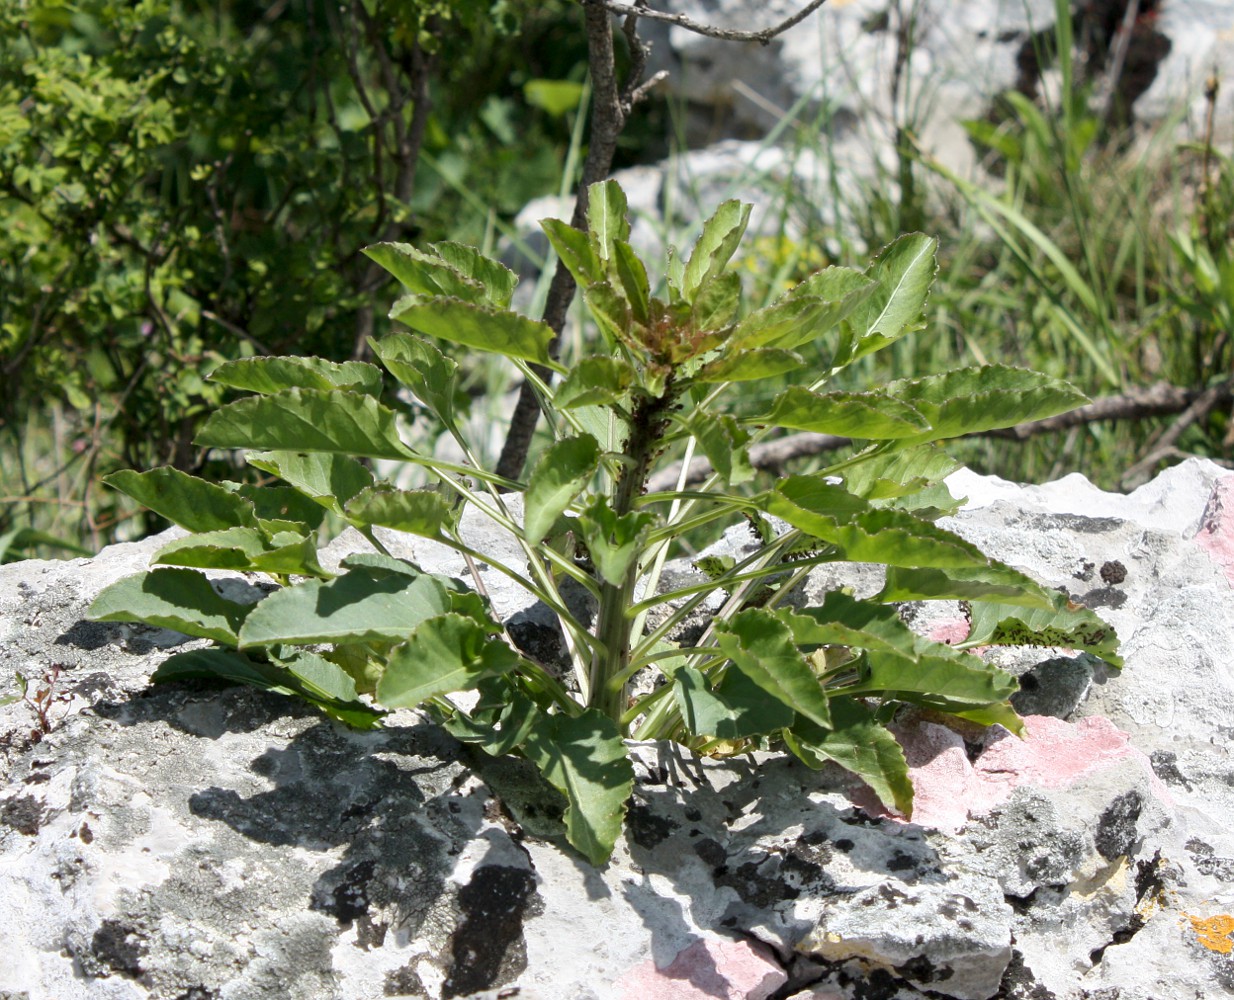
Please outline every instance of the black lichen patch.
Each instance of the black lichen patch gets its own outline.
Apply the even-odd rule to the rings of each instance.
[[[468,884],[460,889],[457,900],[464,916],[451,937],[451,961],[442,990],[443,998],[462,996],[510,982],[526,968],[526,953],[523,923],[536,891],[535,877],[530,871],[506,866],[489,865],[477,869]]]
[[[0,822],[26,836],[35,836],[39,831],[44,813],[43,803],[32,795],[12,797],[0,805]]]
[[[1057,996],[1037,979],[1031,968],[1025,964],[1022,953],[1017,950],[1013,950],[1011,959],[1003,975],[997,995],[1001,1000],[1058,1000]]]
[[[782,852],[772,852],[731,865],[721,864],[714,868],[713,875],[717,885],[734,889],[743,901],[757,908],[768,908],[781,901],[797,899],[805,892],[813,897],[829,895],[836,891],[835,882],[820,863],[820,853],[816,847],[798,841]],[[696,852],[706,860],[715,854],[716,845],[712,842],[701,842],[713,844],[712,850],[699,850],[701,845],[695,845]],[[727,861],[721,850],[720,858]]]
[[[779,865],[769,859],[761,863],[748,861],[717,876],[717,885],[733,888],[742,900],[758,908],[767,908],[780,901],[797,899],[800,895],[801,889],[791,885],[780,876]]]
[[[376,861],[370,859],[357,862],[341,870],[339,882],[331,888],[315,891],[313,908],[333,915],[344,929],[356,925],[357,935],[356,946],[364,950],[380,947],[384,942],[388,926],[387,921],[375,919],[370,911],[373,905],[372,894],[377,876]]]
[[[183,992],[176,997],[175,1000],[219,1000],[220,994],[214,990],[200,986],[195,986]]]
[[[653,849],[669,838],[677,828],[677,824],[666,817],[657,814],[646,804],[635,801],[631,803],[627,815],[627,834],[636,845],[648,850]]]
[[[1139,792],[1133,790],[1120,795],[1101,815],[1095,837],[1095,844],[1102,857],[1109,861],[1130,853],[1138,837],[1137,823],[1143,807],[1143,799]]]
[[[1222,882],[1234,882],[1234,858],[1221,857],[1216,855],[1214,850],[1211,846],[1197,838],[1191,838],[1185,845],[1187,850],[1192,854],[1195,868],[1203,874],[1211,876]]]
[[[1127,570],[1125,566],[1121,561],[1113,560],[1103,564],[1100,570],[1100,575],[1102,579],[1108,586],[1112,586],[1123,583],[1127,576]]]
[[[896,966],[896,972],[902,977],[915,983],[927,984],[946,981],[954,976],[954,970],[950,968],[937,966],[924,955],[919,955],[900,966]]]
[[[91,940],[90,955],[94,961],[93,976],[106,976],[108,970],[133,979],[139,979],[145,972],[141,962],[148,950],[138,930],[119,921],[108,919],[95,932]]]
[[[726,871],[727,859],[727,853],[720,843],[710,838],[706,838],[698,841],[692,845],[694,851],[703,862],[713,868],[713,873],[718,876]]]
[[[1076,602],[1091,610],[1102,608],[1117,609],[1122,607],[1127,599],[1126,593],[1111,587],[1104,587],[1091,590],[1076,598]]]
[[[1150,762],[1154,772],[1160,779],[1168,784],[1180,785],[1189,791],[1193,789],[1190,782],[1177,766],[1177,755],[1171,751],[1157,750],[1150,753]]]
[[[405,966],[386,975],[383,988],[384,996],[421,998],[428,1000],[429,994],[417,973],[409,966]]]
[[[1052,513],[1048,514],[1030,514],[1025,516],[1025,521],[1033,527],[1043,531],[1052,531],[1067,530],[1083,534],[1103,534],[1118,530],[1126,522],[1116,517],[1089,517],[1082,515],[1067,513]]]
[[[894,1000],[900,994],[902,983],[888,972],[882,969],[874,969],[865,977],[851,980],[854,1000]]]
[[[343,879],[332,891],[330,901],[320,908],[331,914],[344,926],[348,926],[358,918],[368,914],[370,903],[368,892],[368,886],[375,872],[375,860],[364,860],[350,867],[344,875]]]

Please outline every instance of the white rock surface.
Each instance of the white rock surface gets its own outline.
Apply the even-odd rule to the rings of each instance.
[[[1234,674],[1234,474],[1190,460],[1125,498],[1099,492],[1078,476],[1039,488],[962,474],[951,483],[974,500],[951,527],[1107,616],[1124,636],[1125,670],[1056,649],[1012,658],[1038,690],[1055,678],[1083,680],[1049,703],[1060,717],[1033,715],[1023,742],[1000,730],[955,732],[922,716],[897,720],[919,791],[913,823],[886,816],[863,788],[838,771],[812,772],[779,755],[702,763],[670,746],[638,745],[630,825],[610,865],[596,870],[561,845],[560,802],[519,762],[473,759],[438,729],[409,712],[378,733],[351,733],[276,695],[188,682],[149,689],[147,674],[184,640],[164,630],[81,621],[87,602],[104,585],[143,567],[162,539],[112,547],[91,561],[26,562],[0,568],[0,691],[18,670],[33,677],[60,665],[53,729],[35,740],[32,714],[20,702],[0,708],[0,991],[3,1000],[368,1000],[386,996],[620,1000],[954,998],[1025,1000],[1192,1000],[1234,993]],[[913,621],[929,631],[960,628],[943,607]]]

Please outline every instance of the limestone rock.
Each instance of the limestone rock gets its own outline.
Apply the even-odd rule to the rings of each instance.
[[[1234,643],[1234,476],[1210,463],[1188,461],[1127,497],[1102,494],[1077,475],[1037,488],[959,472],[950,485],[971,504],[947,524],[994,555],[1096,607],[1121,631],[1127,664],[1121,672],[1066,650],[999,650],[1034,687],[1024,741],[999,730],[953,729],[926,715],[906,713],[895,722],[918,789],[913,821],[885,814],[862,785],[838,770],[814,771],[775,753],[703,762],[673,745],[634,744],[637,781],[625,833],[609,866],[595,870],[563,845],[560,800],[523,762],[475,757],[418,714],[402,711],[378,732],[352,732],[273,694],[190,682],[148,688],[149,672],[187,641],[161,628],[83,622],[84,608],[103,586],[144,567],[163,538],[110,548],[91,561],[26,562],[0,568],[0,695],[13,692],[14,672],[55,687],[46,728],[20,700],[0,707],[0,996],[39,1000],[242,1000],[286,996],[315,1000],[373,1000],[385,996],[620,1000],[789,997],[835,1000],[932,996],[1014,1000],[1187,1000],[1234,991],[1234,681],[1227,666]],[[912,625],[934,636],[964,637],[958,607],[905,608]],[[500,614],[537,621],[535,603],[492,582]],[[814,578],[810,594],[844,583],[873,584],[876,569]],[[263,581],[220,573],[214,586],[258,598]],[[426,569],[462,573],[457,565],[410,541]],[[502,545],[477,523],[473,545]]]

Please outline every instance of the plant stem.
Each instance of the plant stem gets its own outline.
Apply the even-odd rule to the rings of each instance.
[[[591,664],[589,707],[597,708],[619,724],[628,699],[628,679],[624,678],[630,655],[630,615],[641,570],[641,559],[634,559],[619,585],[602,581],[596,632],[599,643]],[[612,500],[612,509],[618,518],[629,515],[645,484],[649,470],[667,426],[664,415],[675,397],[670,375],[662,395],[645,397],[635,406],[624,451],[626,462]]]

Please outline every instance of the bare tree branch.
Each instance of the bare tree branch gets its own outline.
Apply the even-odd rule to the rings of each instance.
[[[694,33],[727,41],[754,42],[765,45],[772,39],[800,22],[824,4],[827,0],[812,0],[799,12],[771,27],[754,31],[722,28],[696,21],[686,15],[670,13],[647,8],[639,4],[622,3],[615,0],[579,0],[585,6],[599,6],[614,14],[639,16],[677,26]]]
[[[1005,428],[975,433],[965,437],[1006,439],[1023,441],[1040,434],[1062,431],[1105,420],[1134,420],[1177,413],[1183,414],[1162,438],[1157,449],[1129,471],[1123,482],[1141,465],[1151,466],[1168,454],[1185,428],[1208,414],[1215,407],[1234,393],[1234,382],[1229,381],[1205,390],[1187,389],[1164,383],[1133,389],[1124,394],[1102,398],[1070,412]],[[849,438],[816,433],[796,433],[750,448],[750,461],[755,468],[765,471],[777,471],[789,460],[833,451],[852,443]],[[679,461],[657,473],[648,481],[648,493],[675,489],[682,468]],[[696,458],[691,463],[685,485],[696,485],[712,475],[712,465],[704,458]]]
[[[604,180],[610,173],[619,137],[632,105],[633,96],[640,81],[635,74],[645,63],[645,53],[636,32],[637,7],[627,19],[623,29],[632,46],[632,69],[622,89],[618,90],[611,19],[606,9],[599,5],[583,3],[593,95],[590,139],[571,221],[573,227],[583,229],[586,223],[587,189],[592,184]],[[540,406],[530,382],[523,383],[496,469],[497,474],[513,480],[520,478],[539,416]],[[559,261],[547,296],[543,320],[555,333],[549,352],[556,358],[569,306],[573,298],[576,285],[568,269]],[[536,367],[539,378],[548,381],[552,374],[548,369]]]
[[[1193,397],[1176,421],[1160,435],[1151,451],[1127,470],[1120,481],[1120,485],[1138,485],[1146,480],[1148,473],[1162,460],[1169,457],[1177,452],[1176,443],[1187,428],[1193,424],[1207,418],[1211,411],[1223,402],[1231,398],[1234,381],[1227,380],[1198,393],[1192,393]]]
[[[1056,416],[983,433],[977,436],[1011,439],[1022,441],[1039,434],[1063,430],[1103,420],[1131,420],[1177,413],[1184,410],[1201,394],[1200,390],[1179,387],[1166,383],[1160,382],[1147,387],[1134,388],[1123,394],[1098,399],[1084,406]]]

